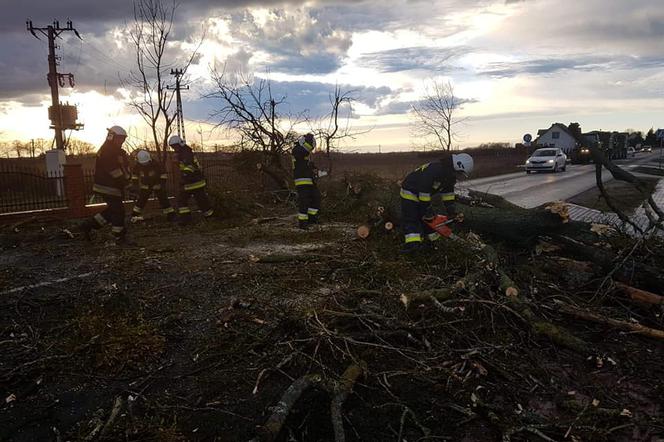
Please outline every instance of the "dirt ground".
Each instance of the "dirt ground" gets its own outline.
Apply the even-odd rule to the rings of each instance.
[[[482,263],[476,254],[445,241],[427,255],[411,257],[398,253],[401,241],[396,233],[374,235],[365,241],[355,240],[355,223],[333,219],[304,233],[294,228],[293,207],[282,204],[263,208],[261,223],[243,219],[199,221],[189,227],[172,226],[158,216],[130,229],[136,246],[115,246],[105,232],[89,243],[62,230],[75,232],[73,223],[36,222],[0,231],[0,440],[248,441],[262,431],[290,385],[309,374],[325,381],[306,390],[289,411],[277,441],[335,441],[328,385],[341,385],[348,367],[359,367],[362,373],[343,402],[343,425],[346,440],[381,441],[590,440],[664,441],[664,348],[662,341],[572,318],[552,308],[555,300],[593,307],[604,314],[663,329],[662,306],[635,306],[602,284],[606,275],[569,271],[569,262],[540,249],[536,251],[496,244],[502,261],[539,316],[564,326],[587,344],[587,351],[573,351],[534,332],[490,279],[441,303],[419,301],[405,306],[402,295],[450,287]],[[640,259],[663,263],[661,249],[647,250]],[[52,284],[16,290],[48,281]]]

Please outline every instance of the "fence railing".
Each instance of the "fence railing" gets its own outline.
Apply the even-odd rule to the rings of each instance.
[[[67,200],[65,188],[65,177],[63,172],[49,173],[45,170],[0,163],[0,213],[6,213],[35,210],[62,208],[67,206]]]

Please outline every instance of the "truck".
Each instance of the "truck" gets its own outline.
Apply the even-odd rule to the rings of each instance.
[[[600,148],[609,159],[614,160],[627,158],[628,150],[628,134],[624,132],[591,131],[582,135],[584,143],[580,143],[572,154],[572,162],[579,163],[587,163],[591,161],[591,156],[589,147],[593,144],[599,144]]]

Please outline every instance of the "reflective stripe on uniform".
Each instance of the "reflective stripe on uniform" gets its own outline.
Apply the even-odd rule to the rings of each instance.
[[[112,229],[112,233],[121,233],[125,230],[123,226],[113,226]]]
[[[314,216],[318,214],[319,210],[320,209],[310,208],[308,210],[308,215],[314,215]]]
[[[184,172],[189,172],[193,173],[194,172],[194,168],[191,166],[183,165],[185,164],[181,163],[179,165],[180,170]]]
[[[431,200],[431,195],[428,193],[424,193],[420,192],[419,195],[419,200],[423,202],[430,202]]]
[[[405,243],[422,242],[422,238],[420,234],[418,233],[413,233],[409,234],[406,234],[405,237]]]
[[[440,239],[441,237],[441,235],[440,234],[436,232],[433,232],[429,234],[428,233],[427,237],[429,241],[436,241]]]
[[[138,207],[139,206],[134,206],[133,209],[133,213],[137,214],[141,214],[142,212],[142,208]]]
[[[304,213],[298,213],[298,220],[303,221],[307,221],[309,218],[308,214]]]
[[[209,209],[209,210],[203,213],[204,218],[205,217],[209,217],[213,215],[214,213],[214,209]]]
[[[114,187],[106,186],[98,184],[94,184],[93,187],[93,192],[109,195],[116,196],[122,196],[122,193],[120,189]]]
[[[141,189],[147,190],[151,188],[147,185],[141,185],[140,188]]]
[[[402,188],[400,192],[400,194],[401,198],[412,201],[416,202],[420,202],[418,196],[414,193],[409,191]]]
[[[99,226],[103,226],[107,224],[107,222],[105,218],[99,213],[97,213],[93,218],[97,223]]]
[[[201,180],[199,181],[194,183],[186,184],[184,186],[184,190],[187,191],[197,190],[206,186],[206,182],[205,180]]]
[[[163,210],[163,214],[169,214],[175,212],[175,209],[173,207],[169,207],[164,209]]]
[[[445,201],[454,201],[455,199],[455,193],[453,192],[449,192],[451,193],[443,193],[442,196],[442,200]]]
[[[188,207],[182,207],[178,208],[178,213],[181,214],[187,214],[191,213],[191,209]]]
[[[124,175],[124,173],[122,169],[120,167],[109,172],[110,175],[114,178],[118,178]]]
[[[311,178],[297,178],[294,180],[295,186],[306,185],[313,185],[313,179]]]

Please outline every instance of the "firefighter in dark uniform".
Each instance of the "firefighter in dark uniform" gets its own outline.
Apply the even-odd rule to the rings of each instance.
[[[124,240],[126,236],[124,207],[123,202],[124,192],[130,178],[128,157],[122,146],[127,136],[126,132],[121,126],[112,126],[108,131],[106,139],[98,151],[96,156],[93,192],[102,197],[107,206],[104,210],[82,224],[81,228],[85,236],[89,239],[91,231],[110,224],[113,236],[119,241]]]
[[[142,149],[136,153],[136,162],[132,170],[132,186],[137,191],[138,197],[132,211],[132,222],[143,221],[143,211],[150,196],[154,193],[158,200],[163,213],[169,221],[173,221],[176,217],[175,209],[169,203],[166,191],[166,183],[168,176],[159,162],[153,160],[149,152]]]
[[[448,155],[437,161],[423,165],[411,173],[403,180],[400,193],[402,212],[402,225],[405,237],[405,252],[414,251],[420,249],[425,238],[430,241],[437,241],[441,236],[424,222],[433,219],[434,215],[431,205],[433,195],[440,194],[449,218],[457,218],[454,189],[457,179],[457,175],[469,175],[473,168],[473,160],[470,155],[463,153],[462,154]],[[459,215],[459,220],[463,219]]]
[[[320,193],[315,182],[316,168],[310,157],[316,146],[316,140],[312,133],[308,133],[300,138],[292,149],[294,176],[294,183],[297,191],[298,199],[298,224],[300,229],[307,229],[310,224],[315,224],[319,222],[320,200]]]
[[[178,164],[181,174],[181,188],[178,200],[178,213],[181,223],[188,223],[191,219],[191,210],[188,204],[190,197],[193,196],[197,203],[199,209],[203,212],[203,216],[207,218],[214,214],[214,210],[211,205],[205,190],[206,184],[200,165],[194,155],[192,150],[180,136],[174,135],[169,138],[169,146],[177,153]]]

